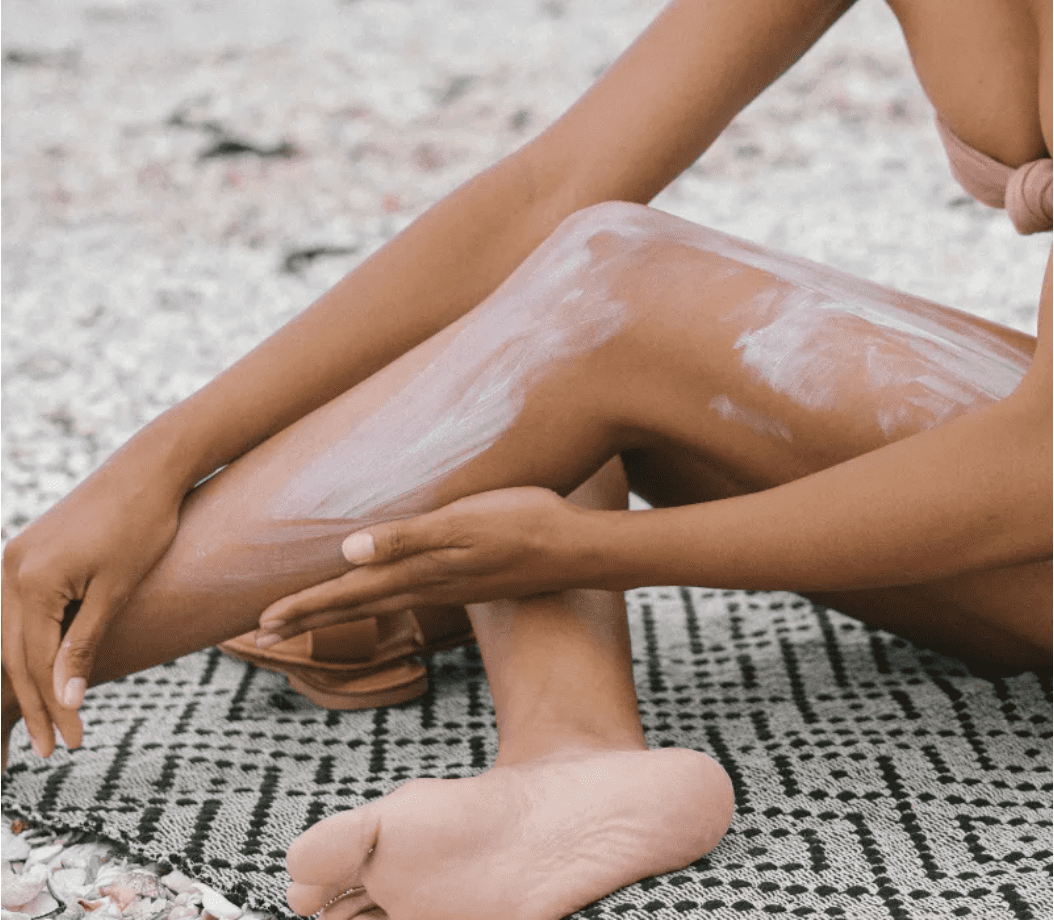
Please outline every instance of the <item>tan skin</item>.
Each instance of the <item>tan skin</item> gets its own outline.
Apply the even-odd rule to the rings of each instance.
[[[696,159],[743,106],[788,66],[838,17],[839,4],[675,2],[571,110],[539,138],[445,199],[290,324],[210,385],[151,425],[71,495],[9,544],[4,560],[4,738],[21,712],[40,754],[51,753],[53,724],[71,746],[80,742],[77,690],[68,707],[57,700],[71,677],[100,683],[215,643],[263,624],[283,636],[327,621],[334,603],[359,605],[351,617],[419,602],[480,602],[469,608],[494,692],[501,747],[497,768],[455,787],[415,786],[306,834],[290,851],[291,905],[308,914],[353,883],[368,888],[329,911],[338,920],[384,907],[390,917],[455,915],[514,916],[501,905],[451,903],[450,879],[479,879],[482,866],[444,863],[407,886],[407,868],[467,847],[420,831],[421,815],[464,804],[494,826],[471,829],[518,879],[532,858],[529,840],[515,853],[491,835],[510,820],[500,809],[511,786],[547,804],[550,833],[574,855],[577,837],[566,803],[581,800],[583,779],[600,772],[639,791],[644,774],[706,817],[704,837],[671,840],[652,803],[630,799],[635,860],[559,877],[552,891],[531,893],[536,917],[554,917],[640,876],[685,864],[715,844],[728,821],[728,782],[708,757],[647,752],[635,709],[621,590],[636,583],[673,583],[793,588],[920,641],[1005,664],[1032,666],[1050,659],[1050,275],[1042,282],[1039,341],[946,310],[939,321],[995,336],[1015,350],[1028,373],[1014,394],[934,427],[916,417],[889,436],[867,420],[897,393],[867,394],[853,388],[854,366],[844,366],[844,399],[832,409],[804,413],[777,392],[764,392],[736,360],[730,312],[783,282],[753,268],[718,284],[729,262],[709,235],[657,217],[646,248],[625,245],[619,222],[652,219],[620,206],[578,211],[608,200],[646,202]],[[476,315],[541,289],[529,262],[512,274],[533,250],[559,258],[584,227],[607,286],[630,305],[630,322],[617,336],[536,382],[518,419],[493,447],[447,478],[420,511],[456,503],[411,522],[372,527],[381,560],[328,583],[346,567],[326,566],[205,596],[186,579],[203,545],[218,568],[236,563],[230,549],[267,523],[256,497],[280,486],[293,448],[324,447],[346,417],[378,408]],[[1012,166],[1046,154],[1051,148],[1050,5],[971,0],[971,4],[894,3],[926,92],[962,139]],[[727,392],[794,429],[792,445],[700,412],[699,393]],[[633,489],[670,509],[628,516],[617,465],[589,479],[613,454],[621,454]],[[63,607],[71,597],[84,600],[58,655]],[[238,456],[239,460],[183,501],[193,483]],[[615,807],[601,788],[592,815]],[[574,505],[557,497],[587,480]],[[541,590],[563,593],[513,602]]]

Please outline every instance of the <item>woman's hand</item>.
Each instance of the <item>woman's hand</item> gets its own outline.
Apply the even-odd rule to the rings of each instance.
[[[111,461],[9,543],[3,557],[2,659],[37,754],[47,757],[54,748],[56,727],[69,748],[80,745],[82,728],[78,713],[100,643],[111,620],[170,544],[176,532],[183,491],[133,463]]]
[[[488,492],[466,498],[419,517],[373,526],[354,533],[343,542],[344,556],[357,567],[345,575],[274,602],[261,616],[257,642],[262,648],[306,631],[337,623],[413,607],[479,602],[551,592],[574,587],[613,587],[604,572],[604,560],[593,549],[593,536],[604,512],[586,511],[545,488],[523,487]]]

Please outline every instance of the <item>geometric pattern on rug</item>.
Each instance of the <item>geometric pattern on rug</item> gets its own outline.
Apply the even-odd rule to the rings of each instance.
[[[1040,920],[1051,916],[1051,688],[1049,674],[977,677],[965,665],[788,594],[649,587],[628,593],[640,709],[651,746],[683,746],[708,752],[724,765],[735,785],[737,806],[732,828],[717,849],[688,868],[627,887],[575,914],[582,918],[668,918],[831,917],[852,920],[973,917],[988,920]],[[286,917],[284,850],[295,836],[325,815],[372,800],[414,776],[461,777],[483,771],[497,752],[492,704],[477,651],[473,647],[438,654],[430,662],[430,691],[422,699],[386,709],[358,712],[322,711],[289,689],[282,677],[207,650],[88,692],[84,706],[85,746],[43,762],[30,755],[23,728],[16,730],[3,795],[5,810],[54,828],[87,828],[119,841],[138,856],[179,867],[248,906]]]

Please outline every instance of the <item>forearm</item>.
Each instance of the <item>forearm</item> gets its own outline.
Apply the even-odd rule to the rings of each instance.
[[[138,449],[155,455],[166,473],[185,489],[299,418],[353,386],[473,308],[499,285],[563,218],[554,189],[540,191],[522,152],[499,163],[443,199],[302,313],[201,390],[165,413],[137,437]]]
[[[752,495],[681,508],[619,514],[615,527],[609,521],[598,538],[598,553],[608,555],[610,569],[631,572],[635,584],[692,584],[713,587],[822,591],[925,582],[955,574],[1049,557],[1051,527],[1050,438],[1037,437],[1034,414],[1010,403],[992,407],[786,485]]]

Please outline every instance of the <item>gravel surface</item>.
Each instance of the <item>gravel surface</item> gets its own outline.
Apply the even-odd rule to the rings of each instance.
[[[303,307],[440,196],[534,135],[563,110],[646,24],[662,5],[654,0],[611,0],[601,9],[585,0],[493,3],[482,0],[199,0],[184,3],[125,0],[6,0],[3,42],[3,536],[9,538],[78,482],[141,425],[201,385]],[[1030,331],[1050,235],[1019,239],[1004,215],[972,202],[953,181],[891,13],[877,0],[862,0],[806,58],[735,121],[706,157],[654,202],[667,211]]]

